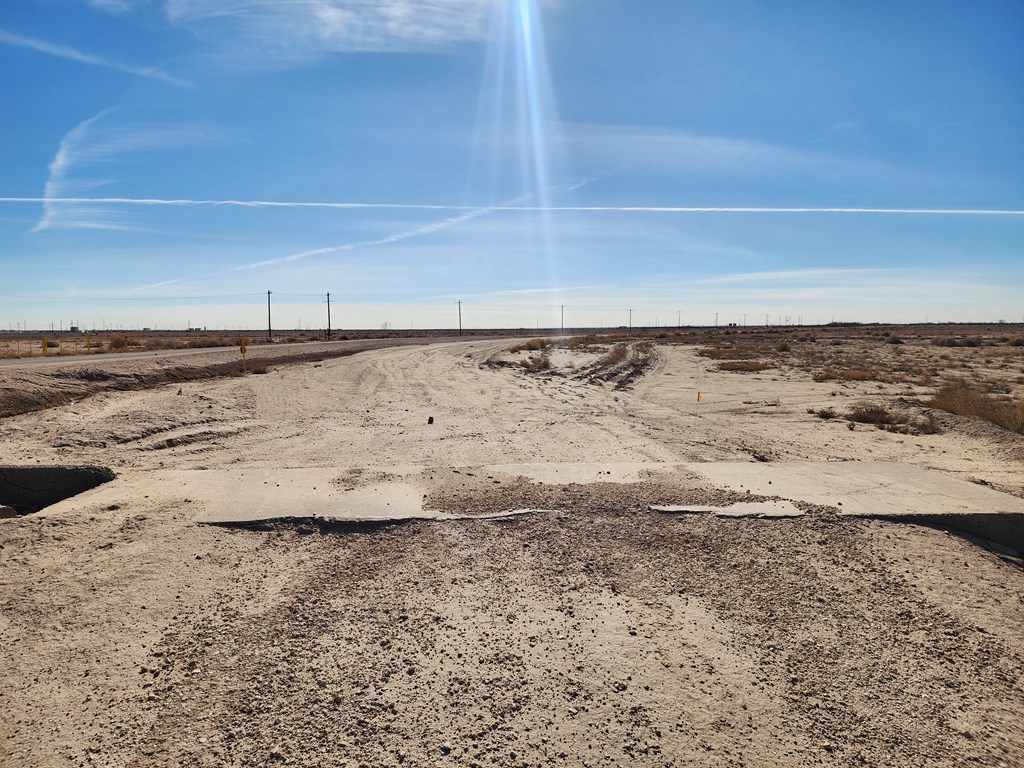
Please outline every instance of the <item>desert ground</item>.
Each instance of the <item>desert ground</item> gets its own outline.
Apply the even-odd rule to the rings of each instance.
[[[841,506],[794,499],[797,517],[752,517],[659,511],[786,499],[707,481],[699,465],[726,462],[757,466],[884,462],[926,469],[1024,508],[1024,436],[1012,426],[1024,392],[1021,328],[685,330],[565,339],[374,340],[319,346],[303,356],[260,351],[264,364],[242,375],[236,348],[198,356],[25,362],[0,368],[0,466],[94,465],[111,468],[118,479],[40,511],[0,520],[0,766],[61,766],[1024,766],[1024,569],[1018,552],[946,526],[842,514]],[[295,513],[348,498],[376,508],[368,517]],[[438,514],[388,517],[388,488],[414,488],[396,500]],[[307,497],[290,488],[312,477]]]

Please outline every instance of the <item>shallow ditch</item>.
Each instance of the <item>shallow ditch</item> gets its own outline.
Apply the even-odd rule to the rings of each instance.
[[[117,476],[109,468],[93,466],[0,466],[0,517],[11,517],[33,513],[110,481]]]

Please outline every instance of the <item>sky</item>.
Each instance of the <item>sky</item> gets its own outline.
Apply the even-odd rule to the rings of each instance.
[[[269,289],[275,328],[324,328],[329,291],[334,328],[455,328],[460,309],[465,327],[565,327],[742,324],[1024,320],[1024,2],[1010,0],[826,3],[812,0],[210,0],[2,0],[0,21],[0,328],[264,328]]]

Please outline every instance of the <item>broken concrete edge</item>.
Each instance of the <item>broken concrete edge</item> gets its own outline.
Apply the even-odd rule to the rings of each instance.
[[[952,513],[927,515],[914,513],[896,514],[869,514],[860,513],[853,515],[840,515],[840,519],[855,520],[876,520],[901,524],[922,525],[970,537],[997,553],[1016,558],[1024,558],[1024,514],[1014,513],[978,513],[964,514]],[[804,516],[803,512],[793,507],[795,514],[785,512],[785,505],[793,506],[787,502],[762,502],[748,503],[740,502],[733,505],[722,507],[699,505],[650,505],[649,510],[656,513],[690,515],[711,514],[719,518],[732,518],[782,519]],[[757,509],[770,505],[779,507],[778,511]],[[742,509],[745,505],[752,509]]]
[[[67,499],[98,487],[115,479],[117,474],[107,467],[91,465],[61,465],[57,466],[19,465],[0,465],[0,508],[14,511],[16,516],[34,513]],[[10,517],[9,513],[0,512],[0,517]]]
[[[316,526],[323,530],[352,529],[369,530],[390,526],[419,522],[510,521],[529,514],[564,513],[566,510],[532,509],[516,509],[476,515],[470,514],[456,514],[439,512],[414,515],[389,517],[369,516],[342,516],[336,517],[316,515],[308,516],[285,516],[270,518],[247,520],[220,520],[198,519],[194,521],[197,525],[250,530],[261,530],[284,529],[306,526]]]
[[[884,514],[848,516],[906,524],[917,524],[963,534],[982,540],[990,545],[993,550],[1016,557],[1024,557],[1024,513],[982,513],[954,514]]]
[[[781,500],[769,500],[771,501],[741,502],[723,506],[705,505],[650,505],[649,510],[653,512],[665,514],[709,514],[723,518],[743,518],[776,519],[793,518],[805,516],[805,512],[796,507],[792,502]]]

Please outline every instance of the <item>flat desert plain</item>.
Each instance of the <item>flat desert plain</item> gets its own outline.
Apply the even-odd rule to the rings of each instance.
[[[1024,510],[1024,436],[976,416],[950,413],[927,404],[949,376],[1011,401],[1021,395],[1022,347],[1002,342],[947,346],[937,338],[835,330],[829,334],[662,333],[621,340],[592,336],[553,345],[509,338],[410,344],[269,365],[258,375],[182,375],[236,360],[235,349],[203,356],[11,365],[0,371],[0,465],[110,467],[117,479],[40,511],[0,520],[0,764],[7,766],[1024,766],[1024,570],[1013,548],[919,516],[898,520],[900,511],[964,502],[966,513]],[[860,490],[842,485],[845,474],[868,478]]]

